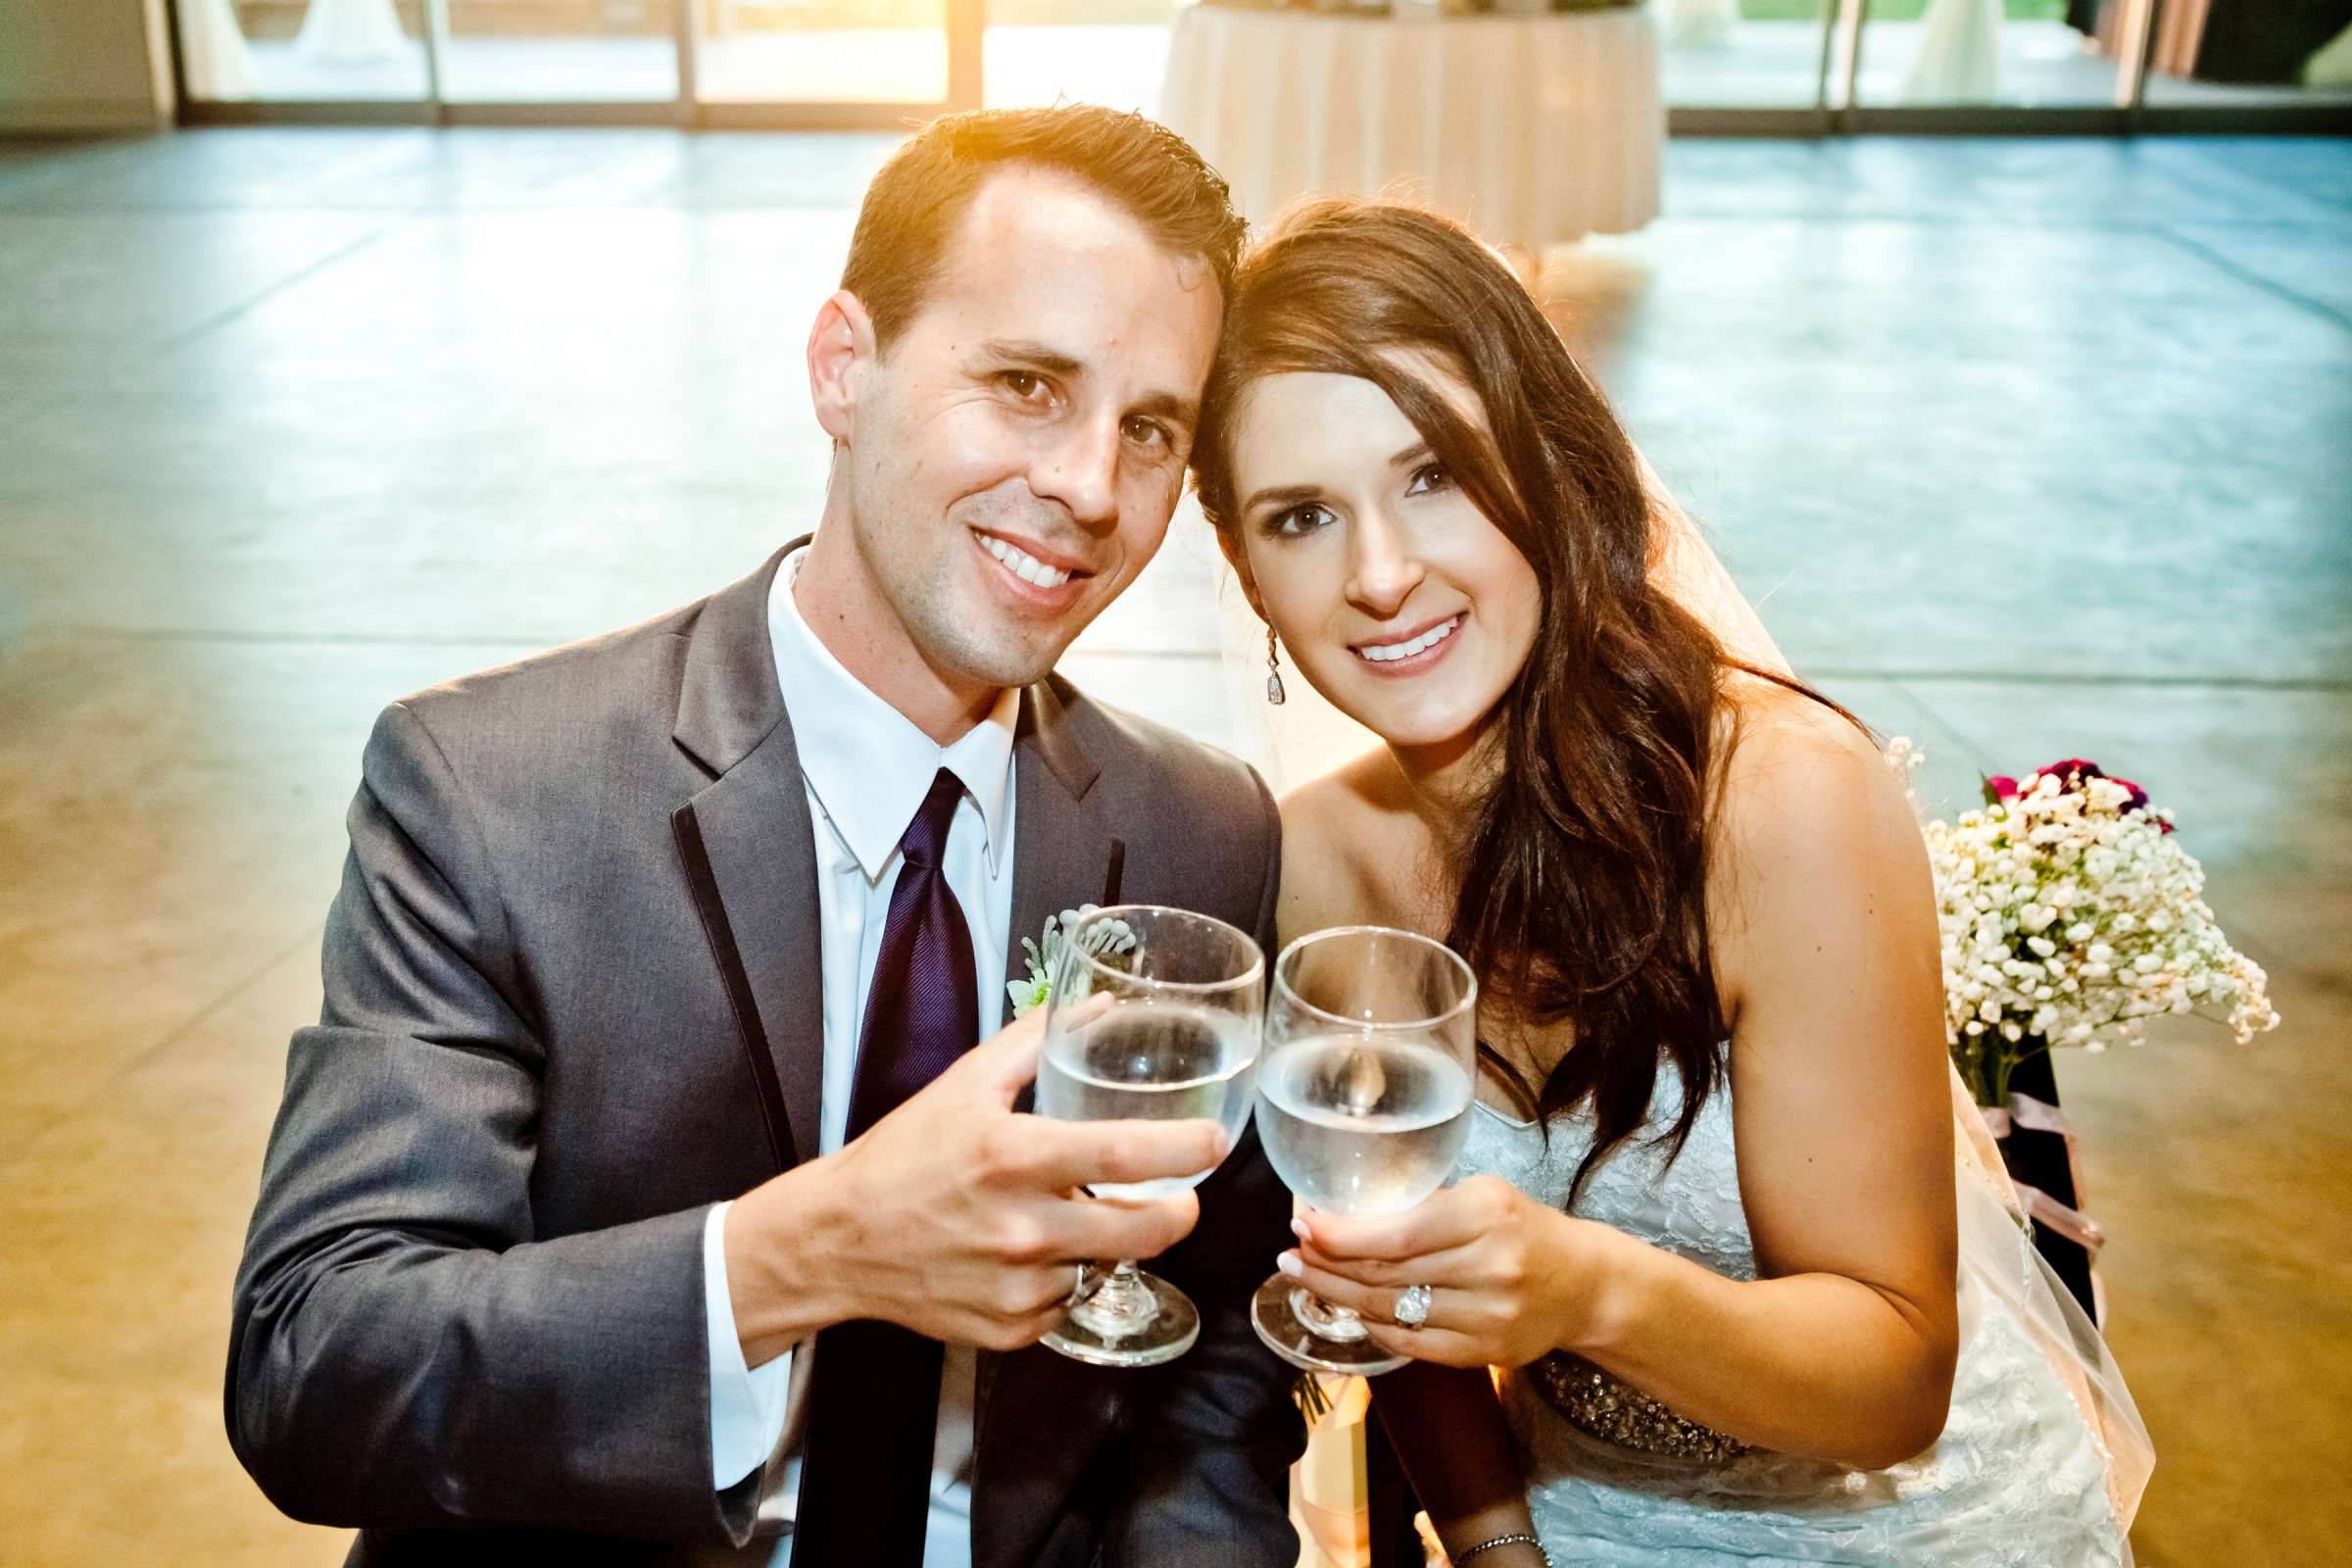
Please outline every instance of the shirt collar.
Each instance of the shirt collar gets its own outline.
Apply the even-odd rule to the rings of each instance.
[[[791,590],[807,547],[788,556],[775,574],[768,601],[769,632],[781,693],[804,775],[821,809],[870,881],[880,879],[942,765],[954,772],[980,809],[985,827],[990,875],[1001,874],[1010,789],[1011,750],[1022,698],[1018,688],[1003,689],[993,710],[954,744],[943,748],[845,668],[801,616]]]

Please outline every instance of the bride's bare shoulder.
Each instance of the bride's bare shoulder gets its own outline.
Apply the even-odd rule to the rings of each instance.
[[[1283,868],[1278,922],[1284,941],[1299,933],[1361,919],[1375,899],[1367,856],[1388,836],[1388,825],[1397,808],[1396,770],[1385,748],[1377,748],[1332,771],[1302,783],[1285,795],[1280,804],[1283,826]]]
[[[1847,715],[1798,692],[1753,680],[1729,694],[1723,723],[1730,748],[1718,777],[1712,861],[1717,891],[1729,893],[1740,882],[1740,905],[1813,883],[1852,891],[1887,873],[1906,878],[1926,865],[1917,820],[1900,779],[1885,760],[1877,738]],[[1773,872],[1760,882],[1740,874],[1766,866]]]
[[[1718,720],[1720,742],[1728,747],[1719,783],[1719,808],[1728,815],[1746,815],[1760,805],[1786,808],[1791,798],[1823,789],[1878,795],[1890,787],[1896,800],[1902,794],[1874,735],[1844,712],[1803,693],[1752,676],[1738,673],[1726,690]]]

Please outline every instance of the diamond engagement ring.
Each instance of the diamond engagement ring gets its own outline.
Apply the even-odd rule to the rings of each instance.
[[[1403,1289],[1393,1309],[1393,1319],[1397,1326],[1409,1330],[1417,1331],[1427,1323],[1432,1301],[1432,1289],[1425,1285],[1414,1285]]]

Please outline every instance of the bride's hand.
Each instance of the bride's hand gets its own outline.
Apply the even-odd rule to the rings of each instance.
[[[1537,1202],[1498,1176],[1479,1175],[1439,1193],[1409,1212],[1384,1216],[1345,1216],[1309,1210],[1293,1223],[1301,1245],[1279,1258],[1280,1267],[1327,1301],[1358,1310],[1375,1342],[1395,1353],[1453,1366],[1521,1366],[1582,1339],[1597,1306],[1608,1248],[1621,1234]],[[1394,1312],[1403,1290],[1417,1284],[1432,1290],[1428,1317],[1418,1330],[1396,1326]]]

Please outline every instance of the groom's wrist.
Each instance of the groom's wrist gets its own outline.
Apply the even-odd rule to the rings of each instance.
[[[852,1228],[843,1221],[836,1157],[827,1156],[803,1163],[744,1195],[730,1206],[722,1226],[730,1302],[747,1365],[756,1367],[779,1355],[822,1328],[862,1315],[850,1291],[859,1272],[850,1265],[842,1243]]]

